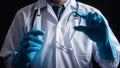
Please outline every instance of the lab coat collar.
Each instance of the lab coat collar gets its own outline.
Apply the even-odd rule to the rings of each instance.
[[[71,0],[70,5],[75,8],[76,8],[76,0]]]
[[[47,0],[38,0],[35,5],[36,5],[35,9],[40,9],[46,7],[48,5]],[[67,5],[73,8],[74,9],[76,9],[76,4],[77,6],[76,1],[77,0],[70,0],[70,3]],[[82,12],[81,6],[79,4],[79,10]],[[69,10],[67,7],[66,10]]]
[[[77,9],[77,4],[76,0],[71,0],[70,4],[71,6],[72,7],[70,8]],[[83,6],[82,7],[83,3],[78,1],[79,2],[78,5],[79,3],[78,7],[79,5],[78,9],[80,12],[85,13],[84,11],[84,7]]]
[[[38,0],[36,4],[36,8],[39,9],[37,8],[42,8],[46,6],[47,6],[47,0]],[[70,2],[72,7],[74,7],[75,9],[76,5],[76,0],[71,0],[71,2]]]
[[[67,10],[70,10],[70,6],[71,7],[75,9],[76,9],[76,1],[74,0],[70,0],[70,1],[66,7],[66,9],[67,13],[64,14],[63,12],[64,16],[66,16],[68,12],[70,13],[72,10],[70,11]],[[54,17],[57,22],[58,22],[56,15],[52,12],[54,12],[49,4],[47,2],[47,11]],[[64,12],[65,12],[65,11],[64,10]],[[61,18],[62,18],[62,17],[61,16]],[[61,20],[61,19],[60,18],[60,20]]]
[[[38,8],[36,9],[41,8],[42,8],[46,6],[47,6],[47,0],[38,0],[36,3],[36,8],[34,9]]]
[[[75,0],[71,0],[70,4],[73,9],[77,9],[77,1],[78,2],[79,2],[78,5],[79,3],[79,8],[78,9],[81,11],[83,11],[83,9],[81,5],[83,3],[80,2]]]

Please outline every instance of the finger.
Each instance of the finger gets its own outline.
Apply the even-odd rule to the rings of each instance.
[[[31,41],[30,40],[39,44],[41,44],[45,41],[41,38],[33,35],[25,35],[22,39],[20,43],[23,43],[27,41]]]
[[[36,52],[40,50],[41,49],[41,45],[38,44],[33,42],[34,41],[30,41],[25,43],[21,46],[20,52],[23,54],[29,53],[32,52]]]
[[[96,11],[93,15],[92,23],[93,27],[98,27],[100,18],[98,17],[100,16]]]
[[[86,15],[83,13],[79,11],[76,11],[75,13],[80,16],[84,18],[85,18]]]
[[[105,23],[102,16],[96,12],[94,14],[94,19],[93,17],[94,23],[93,25],[97,27],[101,27],[101,25],[105,24]]]
[[[101,15],[96,12],[94,14],[94,18],[93,19],[99,23],[99,21],[101,21],[103,19]]]
[[[86,23],[88,27],[98,27],[100,22],[102,19],[102,17],[96,12],[89,12],[86,17]]]
[[[87,26],[91,26],[93,22],[92,18],[93,20],[93,13],[91,12],[89,12],[86,16],[85,18]]]
[[[44,35],[46,33],[44,31],[40,30],[32,30],[28,32],[24,35],[36,35],[34,36],[40,35]]]
[[[41,45],[32,41],[28,41],[26,42],[21,45],[21,49],[31,47],[36,47],[41,48]]]
[[[37,52],[40,51],[40,48],[36,47],[30,47],[26,48],[23,48],[20,52],[21,54],[25,54],[33,52]]]

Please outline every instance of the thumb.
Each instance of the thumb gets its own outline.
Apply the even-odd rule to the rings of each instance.
[[[88,29],[88,27],[82,26],[74,26],[74,29],[77,31],[85,31],[85,33]]]
[[[89,28],[91,27],[81,26],[74,26],[74,29],[77,31],[81,31],[87,33],[85,32],[89,33],[87,32],[91,32],[95,31],[96,28],[95,27]]]

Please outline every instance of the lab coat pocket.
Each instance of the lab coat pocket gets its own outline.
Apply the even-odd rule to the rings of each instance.
[[[90,63],[91,59],[91,57],[86,55],[77,55],[77,59],[79,63],[81,68],[89,68]]]

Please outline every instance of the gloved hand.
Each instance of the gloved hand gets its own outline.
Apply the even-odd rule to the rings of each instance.
[[[19,52],[15,55],[13,56],[12,63],[13,64],[15,68],[28,68],[29,65],[32,60],[33,60],[35,53],[41,49],[41,46],[44,41],[42,38],[38,37],[40,34],[40,36],[45,34],[44,31],[36,30],[32,30],[28,32],[27,32],[23,37],[20,43],[20,48]]]
[[[85,17],[84,15],[84,17],[86,21],[86,25],[88,26],[75,26],[74,28],[75,30],[84,32],[89,38],[97,43],[97,46],[100,58],[103,59],[110,59],[110,60],[115,58],[116,54],[116,52],[115,48],[114,48],[112,43],[110,41],[109,37],[108,28],[102,16],[95,12],[89,12],[88,15],[87,13]],[[80,13],[77,12],[78,16]]]

